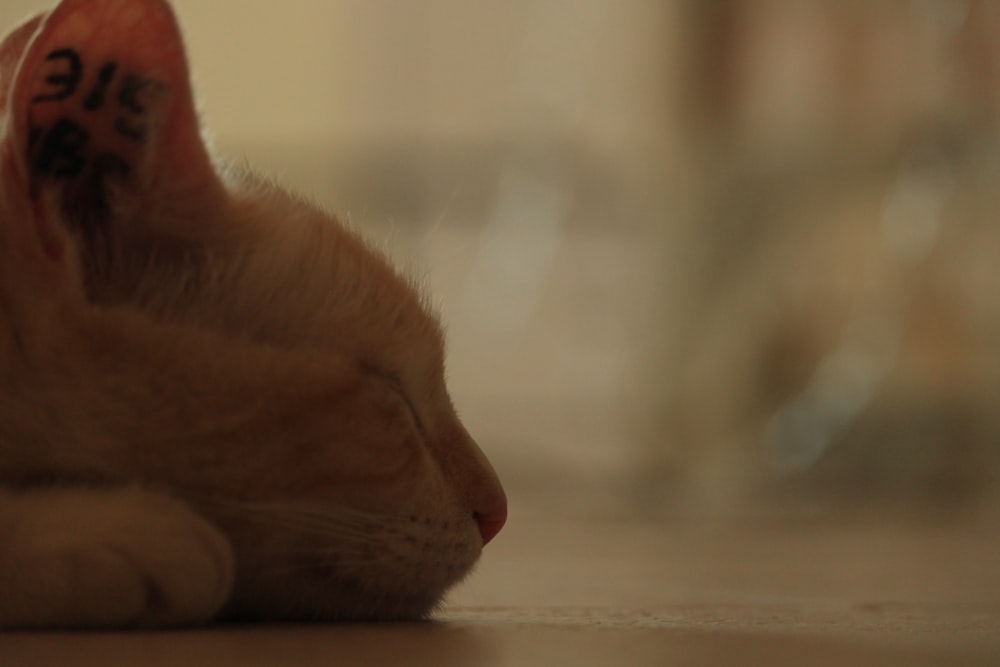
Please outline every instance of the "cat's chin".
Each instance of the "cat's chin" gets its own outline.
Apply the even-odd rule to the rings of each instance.
[[[298,595],[289,592],[276,599],[267,597],[250,600],[235,598],[223,611],[219,620],[226,622],[244,623],[271,622],[406,622],[427,620],[441,604],[445,590],[422,594],[402,595],[384,591],[370,590],[363,593],[312,592]]]
[[[385,561],[375,560],[379,565],[345,570],[337,560],[297,559],[274,566],[256,567],[255,577],[241,580],[238,574],[230,599],[222,614],[222,620],[282,622],[327,622],[414,621],[427,619],[439,606],[448,590],[461,581],[473,570],[481,554],[481,547],[470,548],[458,547],[453,552],[437,552],[421,560],[417,554],[403,567],[389,567]],[[272,578],[263,575],[267,572],[277,572]]]

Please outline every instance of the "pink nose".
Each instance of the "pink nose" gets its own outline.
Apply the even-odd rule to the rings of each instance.
[[[487,512],[475,512],[473,516],[478,526],[483,542],[483,546],[489,543],[501,530],[505,524],[507,519],[507,506],[505,502],[503,504]]]

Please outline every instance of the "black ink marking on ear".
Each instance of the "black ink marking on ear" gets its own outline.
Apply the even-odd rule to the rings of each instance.
[[[127,74],[124,80],[119,97],[119,104],[124,108],[138,115],[143,115],[147,110],[140,99],[140,95],[153,83],[149,80],[134,74]]]
[[[75,202],[75,212],[102,219],[111,211],[107,196],[109,180],[128,181],[132,175],[132,167],[125,159],[113,153],[103,153],[91,159],[88,151],[91,141],[91,134],[83,127],[70,119],[62,118],[46,132],[33,130],[32,160],[33,172],[41,178],[79,179],[73,189],[76,194],[71,197]]]
[[[58,121],[44,134],[35,134],[38,130],[31,132],[37,137],[34,142],[32,166],[35,172],[43,176],[70,177],[79,175],[87,165],[86,150],[90,141],[90,133],[84,128],[70,119],[64,118]]]
[[[83,65],[79,55],[76,51],[70,48],[64,48],[52,52],[46,58],[46,62],[65,61],[68,66],[68,70],[60,73],[51,74],[45,78],[45,83],[57,89],[53,92],[40,94],[33,98],[33,103],[59,101],[69,98],[75,94],[83,76]]]
[[[104,105],[108,88],[115,76],[118,66],[116,62],[110,62],[102,66],[98,74],[98,80],[94,87],[84,102],[83,107],[88,111],[95,111],[100,109]]]
[[[118,100],[119,104],[123,110],[132,115],[141,118],[147,115],[150,103],[154,102],[161,96],[165,89],[163,85],[151,79],[132,74],[127,74],[123,81]],[[115,128],[122,136],[137,142],[144,142],[148,134],[148,125],[144,122],[136,122],[122,115],[115,123]]]
[[[62,102],[76,108],[66,114],[57,114],[54,123],[41,125],[29,123],[28,162],[31,178],[32,197],[37,197],[42,182],[60,181],[61,199],[67,223],[78,231],[94,253],[109,232],[116,189],[134,184],[133,166],[122,153],[105,144],[110,132],[140,145],[146,142],[151,130],[149,113],[161,103],[168,88],[157,80],[134,73],[123,72],[119,61],[107,60],[98,68],[91,68],[74,48],[63,48],[51,52],[46,59],[49,68],[44,74],[42,93],[33,98],[32,104]]]

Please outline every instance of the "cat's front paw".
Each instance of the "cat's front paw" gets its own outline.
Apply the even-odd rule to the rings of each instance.
[[[0,583],[5,593],[0,602],[0,626],[45,628],[58,627],[116,627],[188,625],[205,622],[214,617],[229,596],[235,572],[231,545],[221,533],[184,504],[161,495],[134,489],[108,491],[78,490],[38,493],[15,498],[10,506],[17,512],[11,541],[0,547]]]

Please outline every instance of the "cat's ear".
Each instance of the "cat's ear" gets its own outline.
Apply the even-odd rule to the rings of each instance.
[[[43,12],[26,21],[6,35],[0,45],[0,115],[5,115],[11,87],[17,67],[31,39],[37,31],[48,12]]]
[[[29,23],[9,39],[11,52],[33,32],[10,84],[5,113],[7,132],[2,145],[5,170],[15,168],[22,193],[34,201],[55,202],[65,223],[87,236],[125,210],[147,209],[156,202],[208,195],[222,189],[201,135],[195,109],[182,40],[173,13],[164,0],[64,0],[31,30]]]

